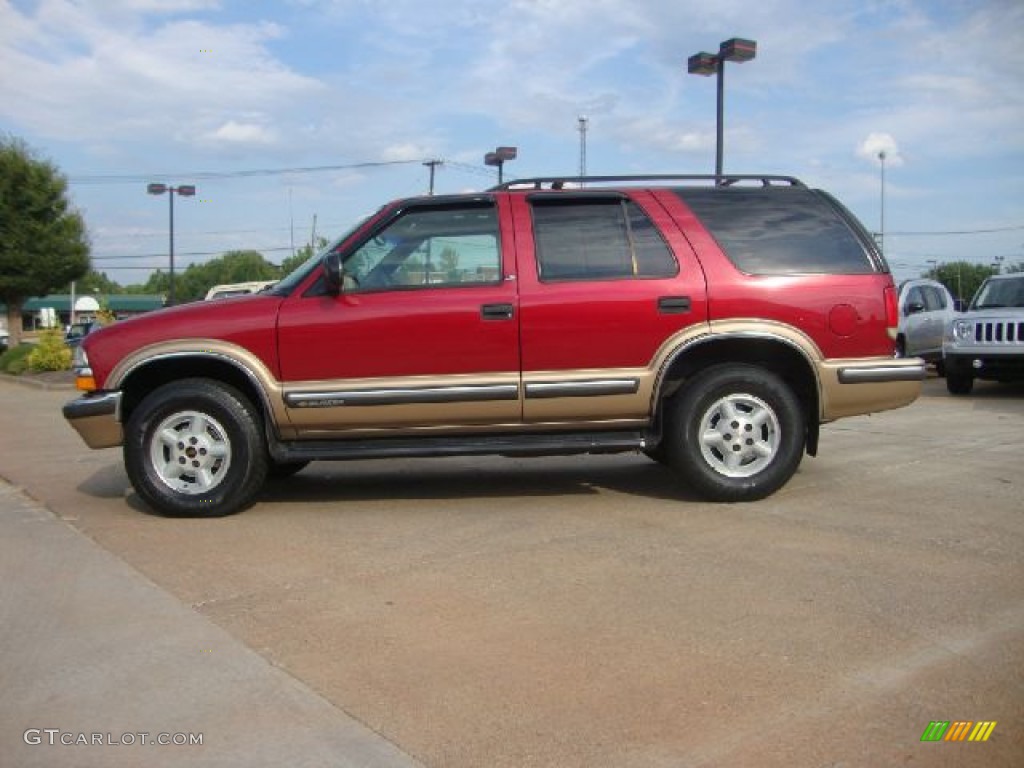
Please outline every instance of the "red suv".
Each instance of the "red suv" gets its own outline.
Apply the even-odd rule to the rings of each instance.
[[[265,293],[171,308],[106,327],[86,337],[78,354],[79,384],[87,393],[64,406],[64,415],[93,449],[122,445],[130,481],[147,504],[167,515],[223,515],[253,503],[268,476],[287,476],[314,460],[498,454],[524,456],[641,451],[676,470],[684,482],[709,500],[742,501],[763,498],[787,483],[806,452],[814,456],[822,422],[907,405],[919,395],[923,361],[893,357],[898,317],[893,279],[872,238],[838,201],[789,177],[646,176],[524,180],[481,193],[396,200]]]

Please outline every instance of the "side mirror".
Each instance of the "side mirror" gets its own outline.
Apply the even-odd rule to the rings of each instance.
[[[921,302],[912,302],[907,305],[907,314],[910,315],[918,313],[924,311],[925,305]]]
[[[334,296],[340,295],[343,281],[343,271],[340,253],[335,250],[331,250],[325,254],[322,260],[324,281],[328,294]]]

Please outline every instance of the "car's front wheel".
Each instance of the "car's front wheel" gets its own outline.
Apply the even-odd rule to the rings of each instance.
[[[708,499],[731,502],[761,499],[775,492],[791,478],[801,461],[806,438],[806,420],[800,403],[790,387],[781,377],[763,368],[744,364],[727,364],[712,367],[702,372],[675,395],[669,405],[668,428],[664,437],[671,464],[695,490]]]
[[[970,374],[954,373],[947,369],[946,374],[946,382],[948,393],[956,395],[965,395],[970,394],[973,389],[974,379]]]
[[[133,411],[128,421],[124,447],[125,466],[133,486],[141,498],[156,511],[169,516],[221,516],[240,511],[251,504],[262,487],[268,471],[268,460],[259,417],[249,400],[234,388],[205,379],[188,379],[167,384],[151,392]]]

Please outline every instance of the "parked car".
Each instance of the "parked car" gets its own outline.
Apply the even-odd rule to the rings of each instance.
[[[526,179],[479,193],[402,199],[384,207],[272,288],[243,300],[201,302],[150,313],[89,334],[75,355],[80,385],[87,393],[64,407],[64,415],[91,448],[123,446],[127,475],[144,503],[167,515],[223,515],[253,503],[267,477],[292,474],[312,460],[498,455],[533,456],[641,451],[672,468],[692,490],[713,501],[751,501],[772,494],[790,479],[805,453],[816,454],[820,423],[906,405],[918,396],[925,371],[922,360],[894,358],[898,319],[896,290],[889,269],[869,234],[837,200],[790,177],[660,176]]]
[[[78,346],[86,336],[99,328],[100,324],[95,321],[75,322],[68,326],[65,335],[65,343],[73,348]]]
[[[222,298],[228,298],[243,295],[257,293],[267,289],[276,283],[275,279],[267,281],[252,281],[239,283],[215,285],[209,289],[204,300],[210,300]]]
[[[943,340],[947,330],[956,315],[955,302],[947,288],[940,282],[929,279],[913,279],[902,283],[899,290],[899,324],[897,340],[897,353],[902,357],[919,357],[936,364],[940,375],[943,371]]]
[[[1024,381],[1024,273],[991,276],[982,284],[964,315],[954,321],[947,334],[943,348],[948,392],[960,395],[971,393],[975,379],[1002,381]]]
[[[8,347],[9,343],[9,335],[8,330],[0,329],[0,352],[6,351]]]

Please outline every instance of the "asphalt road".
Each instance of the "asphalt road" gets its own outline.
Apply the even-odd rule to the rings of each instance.
[[[315,465],[268,491],[255,507],[233,518],[171,521],[148,513],[129,489],[119,451],[89,451],[59,416],[69,391],[44,391],[0,381],[0,477],[42,504],[54,520],[85,538],[195,618],[264,661],[402,755],[431,768],[737,766],[1019,766],[1024,758],[1024,388],[979,383],[973,397],[951,398],[940,380],[929,380],[920,401],[900,411],[840,421],[824,428],[819,458],[806,458],[797,476],[773,498],[748,505],[714,505],[695,500],[668,471],[639,455],[522,460],[487,458]],[[987,743],[920,742],[930,721],[996,721]],[[0,746],[23,737],[17,701],[4,704]],[[257,696],[238,696],[233,717],[258,729],[262,702]],[[143,695],[152,686],[143,657],[119,685]],[[170,684],[160,692],[180,704],[199,692]],[[298,740],[294,765],[325,765]],[[207,747],[227,725],[215,719],[206,724]],[[109,621],[100,631],[118,638],[125,628]],[[17,580],[20,572],[0,564],[1,578]]]

